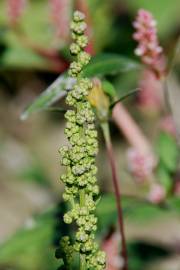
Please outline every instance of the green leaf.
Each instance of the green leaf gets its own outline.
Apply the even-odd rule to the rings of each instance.
[[[157,147],[158,155],[159,153],[160,162],[165,166],[168,171],[173,172],[176,170],[177,163],[179,151],[176,141],[173,137],[168,134],[167,133],[161,132],[158,139]]]
[[[140,67],[140,64],[129,58],[116,54],[101,54],[94,57],[83,71],[84,76],[92,77],[95,76],[101,76],[110,74],[114,75],[121,72],[126,72],[130,70],[136,69]]]
[[[174,197],[170,198],[167,202],[168,206],[173,210],[177,212],[179,215],[180,211],[180,197]]]
[[[41,94],[32,104],[25,109],[21,116],[21,120],[27,119],[31,113],[44,110],[46,109],[54,103],[62,98],[66,95],[66,88],[70,89],[75,81],[74,79],[70,78],[65,74],[63,74]],[[132,60],[127,59],[118,55],[112,54],[104,54],[93,58],[89,65],[85,68],[83,72],[84,76],[90,77],[96,75],[103,75],[116,72],[127,71],[131,69],[137,68],[139,65]],[[109,93],[109,95],[113,96],[115,95],[113,86],[108,82],[103,83],[105,87],[105,91]]]
[[[17,45],[13,45],[13,47],[9,47],[3,54],[1,58],[1,69],[9,70],[14,69],[29,69],[44,70],[49,64],[49,62],[47,60],[36,54],[32,51],[28,49],[25,48],[19,44]]]
[[[34,270],[41,269],[48,270],[53,269],[57,269],[57,266],[60,266],[60,262],[54,257],[55,250],[55,246],[53,246],[53,238],[58,245],[60,237],[64,234],[69,234],[69,228],[63,221],[62,216],[66,209],[66,203],[62,203],[56,208],[50,209],[45,213],[36,218],[29,220],[25,228],[24,228],[19,231],[6,242],[0,245],[0,266],[3,270],[6,266],[13,269]],[[123,206],[123,210],[125,218],[131,218],[131,221],[136,222],[142,221],[147,222],[156,217],[158,217],[164,213],[167,214],[167,211],[160,208],[158,206],[136,201],[135,199],[127,199],[123,198],[122,202]],[[116,224],[117,219],[116,204],[115,199],[113,194],[104,194],[97,207],[98,225],[98,240],[102,239],[108,231],[111,226]],[[180,199],[178,200],[169,201],[169,204],[175,209],[180,209]],[[74,270],[79,269],[74,266]],[[58,257],[61,255],[56,253]]]
[[[165,189],[167,193],[171,190],[173,183],[172,177],[171,179],[169,172],[168,172],[165,167],[160,165],[157,171],[157,173],[158,179]]]
[[[135,198],[131,197],[133,198],[122,197],[122,204],[123,212],[125,219],[127,219],[133,222],[143,222],[145,223],[150,221],[161,216],[165,213],[166,213],[166,209],[161,208],[156,205],[151,204],[144,200],[139,200]],[[117,220],[117,216],[116,203],[115,198],[113,194],[107,194],[102,196],[101,200],[97,207],[98,225],[98,235],[103,235],[106,230],[111,226],[115,224]]]
[[[22,114],[21,116],[21,120],[24,120],[28,118],[30,114],[47,109],[48,107],[57,101],[61,99],[66,95],[66,91],[64,90],[68,89],[67,90],[71,88],[75,81],[75,80],[66,76],[66,74],[64,74],[60,76],[36,99],[35,100]]]
[[[52,269],[56,269],[59,264],[57,260],[54,257],[54,251],[53,243],[54,225],[55,227],[54,219],[55,211],[53,210],[41,215],[37,218],[33,219],[30,219],[27,223],[26,227],[20,230],[5,243],[0,246],[0,267],[7,265],[12,269],[34,270],[39,269],[44,269],[48,270]]]
[[[102,88],[104,92],[112,98],[114,98],[116,95],[116,91],[113,85],[113,83],[112,85],[109,81],[105,80],[103,81],[102,82]]]

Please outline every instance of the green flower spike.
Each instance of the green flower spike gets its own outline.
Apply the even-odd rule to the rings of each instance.
[[[74,41],[70,47],[70,51],[72,55],[76,56],[76,60],[70,64],[69,72],[69,76],[76,78],[76,83],[67,95],[66,102],[68,105],[73,106],[73,109],[67,111],[65,115],[67,122],[65,132],[69,142],[69,146],[63,146],[60,150],[62,166],[63,165],[67,167],[67,172],[60,177],[65,186],[65,190],[62,198],[69,203],[71,208],[68,212],[64,214],[64,222],[68,224],[75,223],[77,230],[73,240],[66,236],[63,237],[60,243],[61,248],[63,248],[62,254],[65,268],[69,270],[72,268],[72,257],[77,254],[79,254],[79,270],[85,270],[92,269],[97,270],[101,270],[105,269],[105,256],[104,252],[100,251],[98,245],[94,242],[97,225],[97,219],[94,213],[96,207],[96,203],[95,199],[99,193],[99,188],[96,184],[97,180],[96,178],[97,168],[95,164],[95,158],[98,151],[97,132],[94,124],[95,116],[91,106],[87,98],[89,92],[92,88],[92,84],[90,80],[82,77],[81,72],[84,66],[87,65],[90,60],[90,55],[83,50],[87,45],[88,40],[84,33],[87,24],[84,21],[85,15],[76,10],[73,17],[73,22],[71,23],[72,37]]]

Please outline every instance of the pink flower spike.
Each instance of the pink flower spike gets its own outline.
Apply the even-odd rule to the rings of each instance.
[[[8,0],[7,3],[7,12],[10,24],[12,25],[16,25],[23,14],[25,9],[27,5],[27,0]]]
[[[69,26],[71,14],[71,1],[69,0],[49,0],[50,12],[50,18],[55,31],[55,34],[56,38],[59,38],[63,40],[63,41],[67,41],[69,37]]]
[[[138,41],[138,45],[135,51],[135,54],[140,57],[142,62],[146,65],[152,70],[160,77],[164,74],[165,68],[165,63],[164,58],[163,51],[162,47],[159,46],[159,41],[158,41],[156,25],[157,24],[151,13],[145,10],[141,9],[138,12],[135,22],[133,22],[133,25],[136,31],[133,35],[134,40]]]

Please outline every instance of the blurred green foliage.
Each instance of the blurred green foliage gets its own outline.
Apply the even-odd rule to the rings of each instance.
[[[57,215],[62,206],[60,205],[55,209],[51,209],[37,217],[27,220],[26,226],[9,239],[8,241],[0,246],[0,267],[5,270],[7,266],[11,269],[23,270],[54,269],[59,265],[54,257],[54,251],[60,237],[64,232],[62,217],[63,213]],[[144,226],[155,219],[159,219],[168,214],[171,218],[171,212],[175,205],[179,215],[180,205],[180,199],[176,199],[176,201],[171,201],[169,204],[172,208],[167,207],[163,208],[152,205],[144,201],[136,201],[133,199],[123,198],[123,210],[126,219],[140,226]],[[152,244],[137,242],[128,243],[128,247],[130,256],[130,265],[132,270],[141,270],[152,260],[164,256],[168,256],[169,252],[167,252],[165,248],[159,247],[153,247]],[[97,234],[98,234],[99,241],[107,235],[110,227],[115,226],[117,216],[116,214],[115,200],[113,194],[105,195],[105,193],[98,204],[97,214],[99,221]],[[141,255],[146,252],[146,257]]]
[[[136,87],[141,66],[134,59],[133,53],[134,43],[132,39],[132,22],[136,13],[139,8],[145,8],[152,12],[158,22],[158,31],[163,43],[169,45],[169,38],[179,32],[179,19],[180,1],[158,0],[128,0],[124,1],[88,0],[92,21],[92,26],[94,34],[95,50],[99,55],[95,56],[84,72],[86,76],[98,76],[105,79],[103,86],[106,93],[113,98],[115,94],[120,98]],[[56,210],[53,209],[28,221],[26,227],[19,231],[0,246],[0,269],[24,270],[55,269],[59,264],[54,257],[54,252],[57,241],[64,229],[57,226],[56,221],[62,221],[62,217],[56,216]],[[52,63],[46,58],[40,55],[25,43],[16,32],[8,27],[5,0],[0,2],[0,69],[24,70],[28,69],[34,72],[38,70],[42,71],[50,69]],[[63,48],[60,39],[58,48],[53,44],[53,29],[49,22],[49,9],[46,0],[31,0],[27,9],[21,21],[19,30],[27,40],[45,49],[54,49],[69,62],[69,55],[65,54],[68,44]],[[126,221],[141,227],[160,218],[171,219],[172,212],[179,217],[180,201],[178,197],[170,197],[163,205],[156,206],[143,199],[123,198],[123,209]],[[173,187],[173,177],[177,169],[179,153],[176,140],[171,136],[165,133],[161,133],[158,138],[156,147],[159,159],[157,174],[158,181],[163,185],[169,195]],[[144,244],[137,240],[129,244],[130,270],[144,270],[149,262],[162,256],[166,257],[170,254],[162,247],[157,247],[148,243]],[[103,195],[98,205],[97,214],[99,218],[98,237],[100,242],[108,233],[110,228],[115,226],[117,217],[115,201],[113,195]],[[40,95],[36,101],[26,110],[21,118],[25,118],[33,112],[46,109],[64,96],[64,80],[59,85],[53,85]],[[25,168],[20,176],[21,179],[33,179],[46,187],[48,180],[41,167],[33,163],[29,168]],[[0,84],[4,84],[3,73]],[[58,80],[65,79],[62,74]],[[116,87],[111,86],[112,81]]]

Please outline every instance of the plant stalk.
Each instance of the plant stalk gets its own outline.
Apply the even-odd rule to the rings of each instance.
[[[80,270],[86,270],[86,259],[84,254],[80,253],[79,256]],[[80,207],[84,207],[85,203],[85,191],[86,190],[82,189],[80,191],[79,197],[80,203]]]
[[[86,270],[86,262],[85,255],[84,254],[80,254],[80,270]]]
[[[121,202],[121,195],[119,186],[118,182],[118,178],[115,164],[115,160],[114,156],[110,133],[109,126],[110,125],[106,122],[105,122],[101,124],[101,128],[102,128],[106,146],[107,150],[108,157],[111,168],[112,173],[112,177],[115,195],[116,201],[117,210],[119,227],[120,231],[122,247],[121,252],[121,256],[123,257],[124,261],[124,265],[122,269],[123,270],[128,270],[128,260],[126,244],[124,229],[123,216]]]

